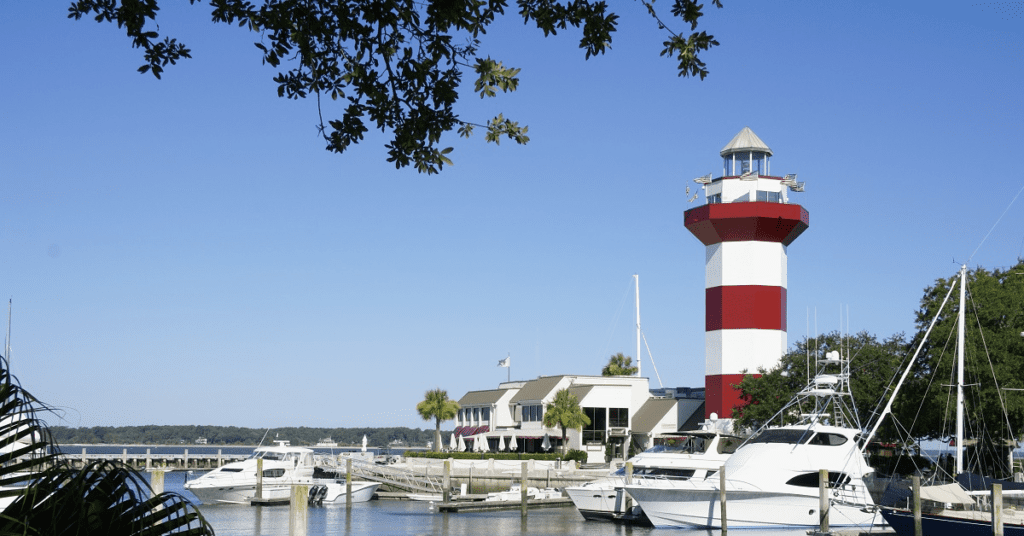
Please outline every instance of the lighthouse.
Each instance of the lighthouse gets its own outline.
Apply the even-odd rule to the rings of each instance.
[[[720,152],[723,162],[722,176],[714,179],[712,173],[694,180],[704,188],[706,204],[685,211],[684,225],[705,247],[705,417],[714,413],[723,418],[731,418],[733,409],[742,403],[739,390],[730,386],[741,382],[744,371],[755,375],[760,367],[768,368],[777,363],[787,349],[787,248],[809,225],[808,211],[789,201],[789,193],[803,191],[803,182],[796,182],[796,175],[773,176],[770,169],[771,150],[750,128],[744,127]]]

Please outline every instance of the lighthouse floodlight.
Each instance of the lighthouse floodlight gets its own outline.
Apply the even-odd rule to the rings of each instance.
[[[712,182],[713,173],[712,173],[707,174],[707,175],[693,179],[695,183],[704,184],[708,184]]]

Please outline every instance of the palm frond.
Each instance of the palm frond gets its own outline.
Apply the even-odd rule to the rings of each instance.
[[[154,493],[145,477],[134,469],[119,462],[97,461],[76,469],[60,452],[46,424],[37,415],[51,410],[24,390],[9,372],[6,360],[0,357],[0,507],[11,501],[0,513],[0,534],[72,536],[78,535],[143,536],[183,535],[188,536],[214,535],[214,531],[194,505],[178,493]]]

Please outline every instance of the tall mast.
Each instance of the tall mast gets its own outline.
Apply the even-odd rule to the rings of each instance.
[[[960,306],[958,317],[957,346],[957,399],[956,432],[956,452],[955,471],[957,475],[963,472],[963,466],[964,400],[963,384],[964,380],[964,364],[965,302],[966,270],[966,265],[961,265]]]
[[[640,314],[639,285],[638,278],[638,274],[634,274],[635,284],[636,314],[636,349],[637,377],[641,376],[641,361],[640,357],[641,347],[641,337]]]

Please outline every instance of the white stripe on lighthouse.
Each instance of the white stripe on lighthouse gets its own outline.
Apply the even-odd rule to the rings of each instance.
[[[706,376],[729,374],[740,374],[745,370],[751,374],[759,374],[758,367],[770,367],[777,363],[778,357],[785,353],[787,341],[786,331],[753,329],[729,329],[705,332]],[[729,356],[727,362],[723,362],[723,356]]]
[[[705,289],[720,286],[753,285],[787,287],[787,247],[777,242],[745,241],[741,242],[723,242],[706,246],[706,276]]]

